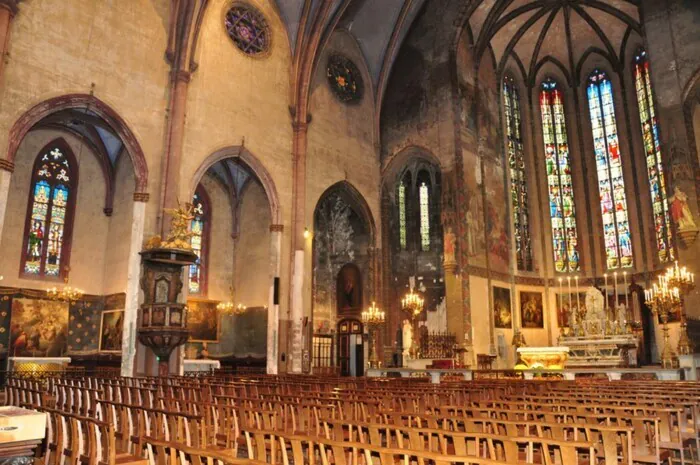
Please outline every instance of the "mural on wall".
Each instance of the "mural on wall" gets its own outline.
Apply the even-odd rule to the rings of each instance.
[[[523,328],[544,328],[543,303],[543,294],[540,292],[534,292],[520,291],[521,326]]]
[[[368,274],[369,268],[367,248],[369,240],[368,227],[344,194],[341,188],[324,196],[315,210],[314,221],[313,269],[314,275],[313,306],[313,330],[317,333],[328,334],[335,326],[337,315],[358,315],[363,305],[363,297],[368,291]]]
[[[510,244],[508,230],[507,201],[504,186],[504,170],[500,157],[491,159],[484,164],[484,180],[486,192],[486,236],[488,243],[489,265],[491,269],[504,273],[509,272]]]
[[[471,266],[486,267],[486,250],[483,197],[481,189],[482,182],[480,160],[479,156],[475,153],[463,149],[464,169],[464,183],[466,210],[465,216],[466,234],[466,242],[462,252],[467,254],[468,262]]]
[[[472,132],[476,131],[476,102],[475,100],[476,90],[473,85],[465,84],[460,84],[458,90],[459,94],[460,112],[460,117],[462,128]]]
[[[188,299],[187,303],[188,311],[188,327],[190,331],[190,342],[219,342],[219,320],[216,306],[220,302],[197,299]]]
[[[124,317],[124,310],[108,310],[101,313],[99,352],[106,352],[121,353]]]
[[[494,324],[495,328],[509,329],[512,328],[511,289],[495,286],[493,286],[493,304]]]
[[[39,299],[18,298],[12,300],[12,307],[10,337],[10,355],[15,356],[27,356],[56,357],[63,356],[67,350],[69,307],[68,303]]]

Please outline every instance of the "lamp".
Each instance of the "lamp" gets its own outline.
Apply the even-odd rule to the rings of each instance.
[[[675,354],[669,343],[670,338],[668,324],[669,314],[679,308],[681,304],[680,291],[678,287],[671,287],[666,274],[658,277],[659,281],[658,284],[653,284],[652,288],[645,290],[645,302],[651,308],[654,315],[659,315],[662,325],[664,344],[661,355],[662,366],[665,368],[672,368]]]
[[[67,285],[68,281],[67,276],[64,280],[65,285],[61,288],[54,287],[47,289],[46,293],[48,298],[55,301],[59,301],[66,302],[70,303],[78,301],[82,299],[84,295],[84,291],[80,289],[72,287]]]
[[[410,291],[405,295],[401,301],[401,307],[404,312],[406,312],[411,322],[412,331],[411,336],[411,343],[409,351],[410,356],[416,359],[418,352],[415,322],[424,309],[424,299],[414,291],[414,276],[409,279],[410,283]]]
[[[385,312],[380,310],[373,301],[371,306],[366,310],[362,311],[361,316],[361,320],[368,328],[370,340],[370,357],[369,364],[370,368],[378,368],[379,364],[376,348],[377,343],[376,339],[376,331],[385,321]]]
[[[247,307],[241,303],[235,304],[234,301],[234,287],[232,283],[229,289],[230,293],[229,299],[230,300],[218,303],[216,309],[221,313],[229,315],[239,315],[243,313],[247,310]]]
[[[687,321],[684,307],[682,301],[682,297],[690,292],[695,287],[694,282],[694,273],[689,272],[686,267],[680,268],[676,260],[673,267],[668,268],[664,277],[670,287],[679,289],[680,299],[679,306],[681,322],[679,335],[678,352],[681,355],[690,355],[693,351],[693,345],[688,337],[687,326]]]

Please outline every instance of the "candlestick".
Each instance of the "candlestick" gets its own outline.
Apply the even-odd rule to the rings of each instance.
[[[618,284],[617,279],[617,272],[615,272],[614,275],[614,283],[615,303],[615,311],[617,310],[619,303],[618,289],[617,284]]]
[[[570,310],[572,305],[571,294],[571,277],[569,276],[567,276],[568,290],[568,294],[569,306]]]
[[[607,278],[608,278],[606,273],[604,275],[604,279],[605,284],[604,286],[605,306],[607,309],[607,288],[608,282]]]
[[[562,279],[560,276],[559,281],[559,307],[560,311],[563,311],[563,301],[562,303],[563,298]]]
[[[580,300],[579,281],[579,277],[577,276],[576,275],[575,280],[576,295],[577,307],[577,311],[581,310],[580,309]]]
[[[629,307],[629,295],[626,277],[627,273],[626,270],[623,274],[624,283],[625,301],[625,303],[627,311],[628,311]]]

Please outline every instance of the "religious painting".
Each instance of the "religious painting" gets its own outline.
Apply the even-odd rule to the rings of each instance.
[[[213,301],[197,299],[188,299],[187,303],[188,311],[188,328],[190,331],[190,342],[219,342],[219,320],[217,310],[218,301]]]
[[[521,318],[522,318],[521,327],[524,328],[544,328],[543,303],[543,296],[541,292],[533,292],[521,291],[520,296]]]
[[[512,323],[511,294],[510,289],[496,286],[493,286],[493,304],[494,324],[496,328],[500,328],[511,329]]]
[[[67,346],[69,306],[68,302],[59,302],[39,299],[15,298],[12,303],[10,334],[10,356],[62,357],[66,352]]]
[[[471,266],[486,267],[486,254],[484,212],[481,170],[480,166],[481,158],[474,152],[463,150],[464,168],[464,201],[467,206],[464,220],[466,237],[465,240],[466,245],[461,249],[467,256],[467,260]]]
[[[124,317],[124,310],[109,310],[102,312],[100,330],[99,351],[103,352],[120,353],[122,346],[122,340]]]
[[[336,295],[337,307],[337,313],[339,317],[354,316],[359,316],[362,306],[362,284],[361,273],[358,267],[353,264],[346,264],[340,270],[337,277]]]

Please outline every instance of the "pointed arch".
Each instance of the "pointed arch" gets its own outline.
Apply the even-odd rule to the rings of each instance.
[[[59,111],[67,109],[89,109],[105,121],[119,137],[124,145],[130,157],[134,168],[136,192],[141,193],[146,193],[148,188],[148,166],[142,149],[135,135],[124,120],[117,112],[104,102],[92,95],[86,94],[69,94],[46,100],[33,106],[17,119],[10,131],[6,160],[13,163],[20,145],[27,134],[35,125],[48,116]]]

